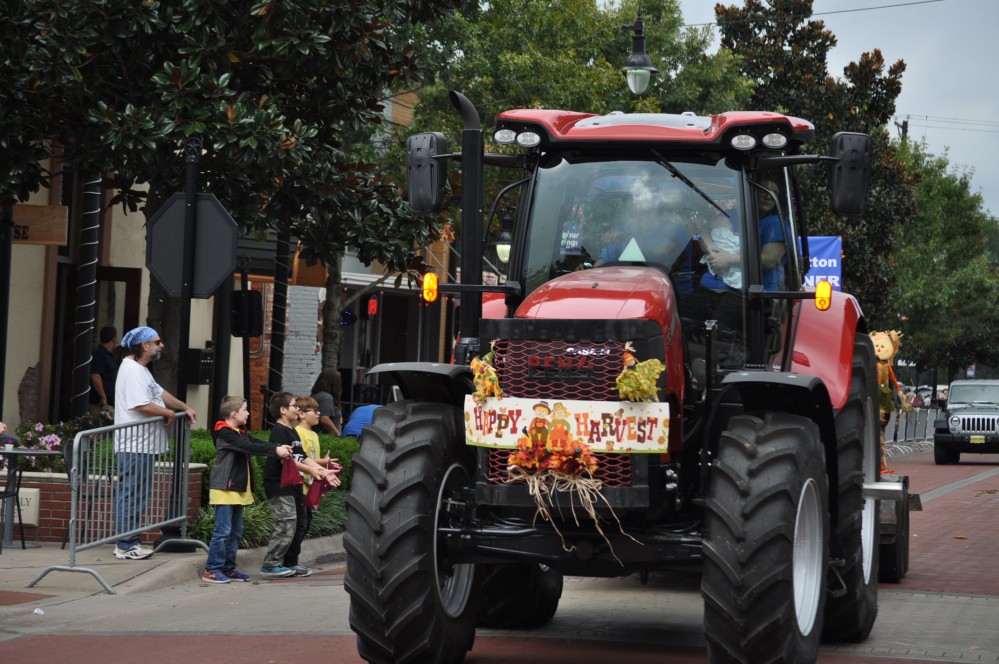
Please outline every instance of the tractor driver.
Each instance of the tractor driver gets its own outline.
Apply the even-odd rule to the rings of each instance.
[[[656,265],[668,270],[684,250],[691,238],[688,227],[678,221],[677,208],[670,204],[669,196],[647,205],[635,205],[628,215],[612,226],[605,235],[603,247],[596,262],[597,266],[610,262],[641,262]]]

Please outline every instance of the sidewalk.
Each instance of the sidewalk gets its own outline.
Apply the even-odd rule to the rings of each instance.
[[[12,547],[4,547],[0,555],[0,606],[30,602],[40,607],[106,592],[102,585],[91,573],[52,570],[31,589],[26,586],[49,566],[68,566],[68,550],[61,549],[59,543],[43,543],[41,548],[21,549],[17,539]],[[197,585],[207,554],[201,548],[189,553],[159,552],[144,560],[117,560],[113,554],[113,544],[77,552],[75,570],[90,569],[100,575],[119,596],[189,583]],[[323,565],[343,560],[342,534],[308,539],[303,542],[300,562],[307,566]],[[265,551],[264,547],[240,550],[237,558],[240,569],[257,579]]]
[[[57,603],[106,592],[100,582],[89,572],[49,571],[32,589],[26,586],[48,567],[68,565],[68,551],[61,549],[59,543],[43,543],[42,548],[20,550],[19,541],[11,547],[5,547],[0,555],[0,606],[32,602],[42,607],[46,603]],[[190,553],[160,552],[145,560],[116,560],[113,555],[113,544],[78,552],[76,559],[76,568],[93,570],[110,585],[118,596],[137,593],[189,583],[198,583],[207,554],[200,549]],[[980,471],[967,466],[935,467],[929,457],[919,453],[931,448],[931,444],[902,448],[890,446],[889,465],[898,465],[903,472],[910,475],[911,489],[916,492],[926,492],[934,488],[936,484],[954,480]],[[308,539],[303,544],[301,563],[310,566],[324,565],[344,560],[342,534]],[[239,568],[257,578],[264,553],[264,547],[253,549],[241,549],[238,555]]]

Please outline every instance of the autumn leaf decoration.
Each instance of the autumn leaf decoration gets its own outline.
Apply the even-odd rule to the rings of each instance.
[[[617,387],[621,399],[634,402],[640,402],[659,401],[658,394],[658,379],[665,369],[664,365],[659,359],[653,358],[639,362],[634,355],[635,350],[631,343],[626,342],[623,353],[623,370],[616,380]]]
[[[477,357],[473,358],[470,364],[473,374],[473,380],[475,387],[473,398],[477,404],[482,404],[489,396],[502,397],[502,392],[494,365],[495,352],[491,349],[481,358]]]

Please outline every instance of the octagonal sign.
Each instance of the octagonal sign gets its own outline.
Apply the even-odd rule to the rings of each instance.
[[[196,298],[209,298],[237,268],[236,247],[238,232],[237,224],[214,195],[201,193],[197,195],[193,283],[192,296]],[[183,285],[183,263],[185,212],[186,206],[184,193],[176,193],[153,216],[148,223],[146,252],[148,269],[171,297],[180,297]]]

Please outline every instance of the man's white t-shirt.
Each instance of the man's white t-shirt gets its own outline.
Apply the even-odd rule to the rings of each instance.
[[[149,418],[134,408],[151,403],[165,407],[162,395],[164,390],[155,380],[148,368],[129,357],[125,357],[120,365],[115,390],[115,426]],[[161,423],[153,423],[142,426],[115,431],[115,453],[128,452],[156,454],[164,452],[168,449],[166,436],[167,430]]]

